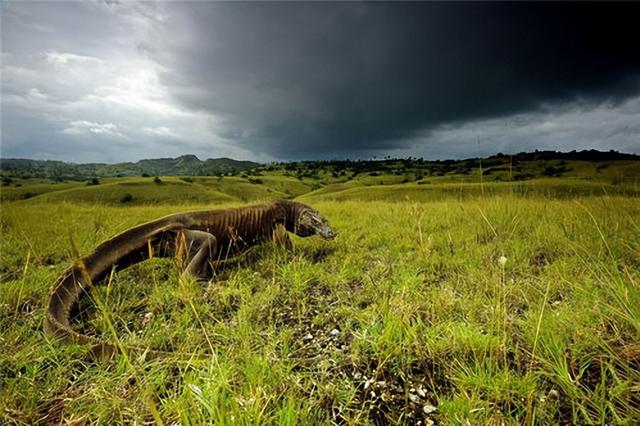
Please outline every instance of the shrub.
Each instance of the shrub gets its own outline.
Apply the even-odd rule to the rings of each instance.
[[[547,166],[542,173],[543,176],[554,177],[560,177],[562,173],[568,171],[566,167],[562,166],[559,167]]]
[[[128,193],[127,193],[120,198],[119,202],[122,203],[128,203],[132,201],[133,201],[133,197],[132,194]]]
[[[153,182],[157,184],[162,184],[162,180],[157,176],[155,176]]]

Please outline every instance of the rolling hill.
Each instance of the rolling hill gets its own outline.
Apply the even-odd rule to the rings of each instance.
[[[194,155],[184,155],[176,158],[145,159],[135,162],[128,162],[112,164],[100,163],[92,163],[80,164],[57,161],[45,160],[17,159],[0,159],[0,172],[7,176],[46,178],[57,180],[67,180],[71,179],[80,180],[92,177],[136,176],[145,175],[200,176],[233,174],[252,169],[261,164],[249,161],[240,161],[227,158],[208,159],[203,161],[199,159]]]

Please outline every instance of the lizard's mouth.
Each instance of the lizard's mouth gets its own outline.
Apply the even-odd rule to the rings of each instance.
[[[333,229],[329,228],[325,228],[325,229],[320,230],[319,234],[323,239],[328,240],[332,240],[336,238],[337,234]]]

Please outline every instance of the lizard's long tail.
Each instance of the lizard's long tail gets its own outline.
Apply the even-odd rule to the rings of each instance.
[[[150,247],[158,241],[166,232],[179,227],[175,224],[159,224],[157,222],[141,225],[126,231],[98,246],[94,252],[78,260],[58,278],[54,285],[48,305],[44,322],[44,331],[68,343],[85,343],[94,345],[94,351],[100,354],[111,354],[119,351],[119,346],[78,332],[72,329],[70,322],[72,309],[78,304],[81,297],[88,292],[92,285],[101,282],[114,268],[120,270],[150,258]]]

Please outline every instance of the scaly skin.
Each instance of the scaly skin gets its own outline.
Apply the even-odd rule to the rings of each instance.
[[[317,211],[302,203],[281,200],[266,204],[255,205],[233,209],[223,209],[174,214],[132,228],[99,245],[92,253],[76,261],[55,283],[51,294],[44,322],[45,332],[67,343],[91,344],[95,353],[102,356],[119,352],[120,348],[130,351],[144,353],[149,357],[161,356],[169,353],[136,347],[126,347],[76,332],[70,325],[72,309],[93,284],[101,283],[113,270],[121,270],[152,257],[176,257],[179,261],[183,258],[183,275],[200,279],[212,273],[212,262],[235,256],[266,241],[273,240],[290,248],[291,244],[286,232],[292,232],[301,237],[317,235],[330,240],[336,236],[326,219]]]

